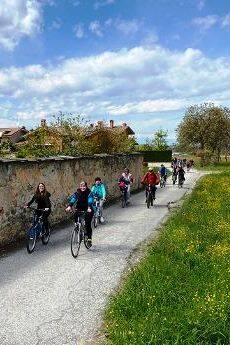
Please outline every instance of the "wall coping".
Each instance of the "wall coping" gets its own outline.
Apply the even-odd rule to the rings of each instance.
[[[66,161],[75,160],[75,161],[87,159],[101,159],[109,157],[115,157],[136,156],[142,156],[144,155],[140,152],[134,152],[130,153],[125,153],[105,154],[100,154],[76,156],[53,156],[49,157],[33,158],[11,158],[13,159],[0,158],[0,165],[3,164],[33,163],[53,162],[56,161]]]

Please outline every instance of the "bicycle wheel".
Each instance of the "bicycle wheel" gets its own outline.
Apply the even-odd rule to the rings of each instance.
[[[125,197],[124,193],[123,195],[122,193],[121,200],[121,207],[124,208],[126,204]]]
[[[88,237],[85,233],[84,238],[84,244],[86,248],[86,249],[90,249],[92,245],[93,244],[89,244],[88,239]]]
[[[94,228],[97,228],[98,224],[98,215],[94,215],[93,220],[93,224]]]
[[[27,251],[30,255],[34,250],[36,245],[37,232],[36,234],[36,227],[32,227],[32,229],[31,227],[27,234],[27,243],[26,248],[27,246]]]
[[[151,197],[150,192],[147,197],[147,208],[150,208],[152,198]]]
[[[76,258],[78,256],[81,243],[82,239],[82,237],[81,226],[80,226],[77,224],[72,231],[71,238],[71,252],[73,257]]]
[[[47,245],[49,241],[50,235],[50,229],[48,226],[48,229],[44,229],[44,233],[42,234],[41,238],[43,245]]]

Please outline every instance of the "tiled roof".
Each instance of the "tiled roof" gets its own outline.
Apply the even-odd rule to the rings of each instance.
[[[0,133],[2,133],[2,135],[6,136],[10,136],[16,133],[21,130],[25,132],[26,132],[28,131],[24,128],[20,127],[15,127],[17,128],[0,128]]]

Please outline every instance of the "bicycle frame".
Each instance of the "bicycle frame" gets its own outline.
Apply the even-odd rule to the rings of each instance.
[[[32,227],[28,230],[28,235],[31,236],[39,236],[42,232],[44,224],[43,223],[43,214],[39,216],[35,213],[38,211],[40,211],[44,213],[45,211],[41,209],[37,209],[32,207],[29,207],[29,209],[33,210],[34,214],[33,215]]]

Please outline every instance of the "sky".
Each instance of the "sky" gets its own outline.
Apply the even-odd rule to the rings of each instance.
[[[38,0],[0,0],[0,127],[24,126],[28,128],[37,127],[43,117],[49,122],[58,111],[84,115],[92,123],[101,120],[108,121],[112,119],[118,124],[125,122],[132,127],[139,142],[152,137],[154,132],[159,129],[167,130],[169,140],[173,141],[176,137],[175,130],[180,122],[188,106],[205,102],[213,102],[218,105],[230,106],[230,0]]]

